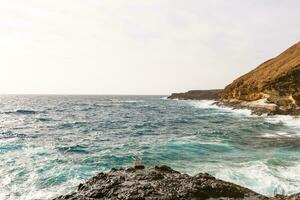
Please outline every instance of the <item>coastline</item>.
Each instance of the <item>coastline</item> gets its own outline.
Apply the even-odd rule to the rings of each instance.
[[[281,115],[300,116],[300,109],[290,108],[281,107],[273,103],[268,103],[266,99],[261,99],[254,101],[250,101],[230,100],[218,100],[215,105],[230,107],[234,109],[246,109],[251,110],[252,114],[261,115]]]

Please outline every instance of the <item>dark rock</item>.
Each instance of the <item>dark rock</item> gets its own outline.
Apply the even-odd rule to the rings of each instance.
[[[81,183],[80,183],[77,188],[78,188],[79,192],[81,190],[83,190],[85,189],[85,185]]]
[[[260,199],[269,199],[266,197],[256,193],[248,189],[225,181],[219,180],[208,174],[201,173],[194,176],[185,175],[180,173],[167,166],[157,166],[153,168],[135,169],[136,168],[123,169],[114,169],[107,173],[100,173],[96,176],[92,178],[85,183],[79,185],[77,191],[71,194],[58,197],[52,200],[64,200],[68,199],[75,200],[115,199],[150,200],[186,200],[193,199],[197,200],[212,199],[247,199],[251,200]]]
[[[143,165],[138,165],[134,166],[134,169],[144,169],[146,167]]]
[[[168,99],[172,99],[187,100],[216,100],[220,99],[221,94],[223,90],[217,89],[215,90],[193,90],[183,93],[174,93],[169,96]]]
[[[169,173],[180,173],[176,171],[172,169],[172,168],[165,165],[161,165],[163,166],[155,166],[154,169],[158,171]]]

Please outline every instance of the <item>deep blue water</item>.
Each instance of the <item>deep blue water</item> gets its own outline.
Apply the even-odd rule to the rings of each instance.
[[[212,101],[186,101],[166,100],[160,96],[0,96],[0,199],[18,200],[45,199],[74,190],[79,183],[91,177],[100,171],[106,171],[113,167],[122,167],[131,166],[133,160],[137,157],[143,160],[146,165],[166,164],[182,172],[193,174],[200,172],[207,172],[219,178],[233,182],[250,188],[262,194],[273,195],[274,190],[283,191],[288,194],[300,191],[300,120],[288,116],[262,117],[250,115],[248,110],[233,110],[212,105]]]

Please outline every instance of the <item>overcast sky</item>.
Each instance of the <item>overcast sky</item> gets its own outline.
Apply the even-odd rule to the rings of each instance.
[[[252,69],[262,62],[274,56],[300,40],[300,0],[250,0],[246,1],[234,0],[102,0],[0,0],[0,93],[5,94],[11,93],[52,94],[166,94],[194,89],[203,89],[222,88],[238,76]]]

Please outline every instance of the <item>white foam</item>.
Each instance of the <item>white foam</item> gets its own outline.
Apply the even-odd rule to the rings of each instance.
[[[253,115],[251,110],[247,109],[237,109],[227,108],[225,109],[231,112],[236,114],[248,116],[248,117],[252,116],[252,117],[256,115]]]
[[[263,138],[282,138],[287,137],[285,138],[289,137],[287,138],[292,137],[299,137],[300,135],[296,134],[289,133],[285,132],[276,132],[274,133],[265,133],[260,136]]]
[[[213,100],[208,100],[192,101],[193,100],[189,101],[188,102],[195,107],[202,109],[218,109],[219,107],[217,105],[213,104],[217,102]]]
[[[290,136],[290,133],[284,132],[277,132],[277,135],[284,136]]]
[[[269,123],[274,124],[284,125],[296,128],[300,128],[300,119],[299,117],[295,117],[286,115],[275,115],[277,116],[266,117],[265,120],[266,121]]]
[[[299,172],[300,168],[300,163],[295,163],[289,166],[271,167],[267,165],[264,161],[252,161],[238,164],[233,164],[231,163],[227,165],[213,163],[209,165],[202,165],[194,166],[195,173],[201,171],[209,173],[220,179],[234,183],[248,188],[261,194],[268,196],[273,196],[276,189],[279,192],[284,191],[284,193],[289,195],[300,191],[300,176]]]
[[[69,180],[68,182],[63,184],[63,186],[61,185],[53,186],[49,186],[49,188],[41,189],[34,187],[36,186],[31,186],[31,188],[25,192],[23,194],[20,199],[21,200],[43,199],[51,199],[63,194],[69,193],[71,191],[76,189],[72,187],[69,186],[72,185],[78,185],[80,182],[80,180]],[[10,199],[12,200],[15,198],[13,197]]]
[[[263,134],[259,137],[264,138],[275,138],[279,136],[277,134],[265,133]]]
[[[249,116],[253,116],[251,110],[247,109],[236,109],[229,107],[215,105],[216,101],[212,100],[201,100],[199,101],[189,101],[190,104],[195,107],[202,109],[217,109],[221,111],[221,112],[230,113],[241,115]]]
[[[126,100],[112,99],[111,101],[114,103],[134,103],[145,102],[142,100]]]
[[[209,139],[211,140],[204,139],[206,140],[197,138],[194,136],[187,136],[185,137],[181,137],[179,141],[178,140],[172,141],[173,140],[168,141],[173,143],[174,144],[183,144],[181,145],[188,144],[197,144],[210,145],[214,145],[230,147],[231,145],[227,143],[220,139]]]

